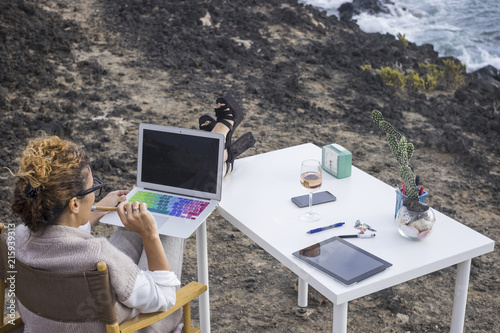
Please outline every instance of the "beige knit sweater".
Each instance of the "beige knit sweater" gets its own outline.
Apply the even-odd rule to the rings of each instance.
[[[26,226],[21,225],[16,228],[16,256],[19,260],[32,267],[53,272],[70,273],[94,269],[99,261],[103,261],[107,263],[109,271],[110,283],[113,292],[117,299],[115,306],[117,318],[120,323],[136,315],[136,311],[120,303],[128,299],[132,293],[139,270],[136,264],[126,255],[117,249],[104,238],[96,238],[81,229],[58,225],[51,226],[40,236],[32,235]],[[29,311],[18,302],[19,310],[25,324],[25,332],[70,332],[75,333],[82,332],[105,332],[105,325],[101,323],[61,323],[43,318]],[[172,318],[166,323],[164,319],[161,324],[140,332],[171,332],[175,327],[179,318]]]

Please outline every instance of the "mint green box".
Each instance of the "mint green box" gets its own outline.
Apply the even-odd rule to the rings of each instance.
[[[322,147],[322,168],[329,173],[335,177],[339,179],[346,178],[351,176],[352,160],[352,154],[348,150],[341,146],[337,144],[330,144]]]

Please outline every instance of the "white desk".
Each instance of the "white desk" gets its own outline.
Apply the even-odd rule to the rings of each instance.
[[[223,198],[218,210],[221,215],[292,271],[299,276],[299,306],[307,306],[307,289],[308,283],[334,303],[333,332],[347,332],[347,313],[349,301],[453,265],[458,264],[452,317],[451,332],[463,332],[471,259],[494,250],[494,241],[435,210],[437,221],[429,238],[419,242],[408,240],[399,235],[394,221],[395,189],[353,166],[351,177],[339,180],[324,172],[322,190],[328,190],[338,197],[336,202],[312,207],[323,217],[319,222],[303,222],[298,218],[307,208],[299,209],[291,202],[290,197],[305,194],[299,183],[301,161],[310,158],[321,160],[321,149],[313,144],[306,144],[241,159],[235,163],[235,170],[223,183]],[[350,287],[345,286],[320,271],[292,256],[293,252],[336,235],[357,232],[353,227],[358,218],[378,231],[374,239],[348,239],[354,244],[394,264],[391,268]],[[348,222],[343,227],[314,234],[305,234],[308,230],[340,221]]]

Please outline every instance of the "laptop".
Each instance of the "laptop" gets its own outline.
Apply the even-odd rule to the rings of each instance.
[[[158,225],[159,234],[183,238],[188,238],[218,206],[221,198],[223,172],[224,138],[222,134],[190,129],[185,129],[142,123],[139,127],[137,171],[137,179],[136,186],[126,197],[129,202],[137,201],[147,203],[148,209],[153,215]],[[112,212],[105,215],[100,221],[107,224],[123,226],[117,212]]]

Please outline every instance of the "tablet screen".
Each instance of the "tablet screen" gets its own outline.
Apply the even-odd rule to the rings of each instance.
[[[314,244],[308,247],[293,253],[293,255],[321,270],[346,285],[351,285],[386,269],[393,265],[380,258],[338,237],[334,237],[320,243]]]

